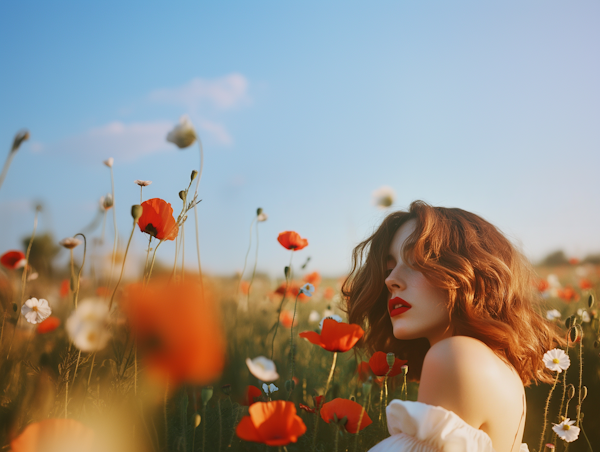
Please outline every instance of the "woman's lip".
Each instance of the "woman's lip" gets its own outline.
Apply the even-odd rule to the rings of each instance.
[[[395,297],[390,299],[388,303],[389,312],[391,317],[401,314],[409,310],[412,306],[406,301],[399,297]],[[400,307],[394,308],[397,305],[401,305]]]

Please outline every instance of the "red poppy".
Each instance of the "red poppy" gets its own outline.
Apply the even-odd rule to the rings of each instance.
[[[309,413],[316,413],[316,410],[312,408],[308,407],[308,406],[301,403],[299,403],[299,408]]]
[[[9,269],[15,269],[20,268],[25,266],[26,262],[24,253],[20,251],[16,250],[10,250],[3,254],[0,258],[0,263],[5,267]]]
[[[292,442],[297,442],[299,436],[303,435],[306,431],[306,427],[303,421],[296,413],[294,402],[281,401],[262,402],[258,402],[249,407],[249,416],[244,416],[236,427],[236,432],[237,436],[244,440],[261,443],[272,446],[281,446],[286,445]]]
[[[205,295],[197,283],[190,279],[178,283],[156,280],[145,286],[140,283],[131,285],[126,292],[124,307],[131,326],[137,337],[139,349],[143,354],[149,369],[160,375],[168,377],[170,382],[178,383],[187,382],[202,386],[217,378],[224,367],[225,353],[225,341],[220,326],[217,306],[211,296]]]
[[[299,234],[293,231],[286,231],[278,234],[278,240],[281,245],[287,249],[295,251],[300,250],[307,246],[308,246],[308,240],[301,238]]]
[[[579,263],[579,259],[577,258],[570,258],[569,261],[570,264],[573,265],[577,265]]]
[[[289,311],[285,310],[286,311],[282,311],[280,317],[280,321],[283,326],[287,328],[291,328],[292,324],[292,321],[294,321],[294,326],[297,326],[298,323],[298,319],[297,315],[295,321],[293,318],[293,313]]]
[[[550,286],[548,281],[546,279],[542,279],[538,281],[537,285],[538,291],[542,293],[546,291]]]
[[[66,297],[69,293],[70,287],[70,281],[67,279],[61,281],[60,289],[59,293],[62,298]]]
[[[326,300],[332,300],[335,294],[335,290],[333,288],[329,287],[327,287],[324,292],[324,295],[323,295]]]
[[[593,286],[592,282],[585,278],[582,278],[579,283],[579,285],[582,290],[591,289]]]
[[[72,419],[47,419],[42,421],[30,424],[25,429],[20,435],[11,442],[11,452],[32,452],[49,451],[72,452],[82,452],[91,451],[93,447],[94,437],[94,431],[77,421]]]
[[[569,303],[580,300],[579,299],[579,294],[574,290],[572,286],[567,286],[563,289],[559,289],[558,292],[558,296],[566,302]]]
[[[298,295],[298,300],[303,302],[308,301],[309,297],[300,292],[300,287],[297,283],[292,281],[288,284],[284,282],[278,286],[274,293],[274,294],[282,296],[285,294],[287,295],[285,296],[294,298]],[[287,293],[286,290],[286,284],[287,286]]]
[[[372,373],[371,368],[368,361],[363,361],[358,364],[357,369],[358,380],[361,382],[364,382],[370,377]]]
[[[394,358],[394,363],[392,369],[388,375],[389,367],[387,360],[387,354],[381,351],[377,351],[379,352],[374,353],[369,361],[369,365],[371,369],[376,376],[385,376],[392,377],[398,375],[402,373],[402,367],[409,361]]]
[[[311,273],[304,276],[303,281],[312,284],[316,287],[320,284],[321,280],[321,278],[320,274],[316,271]]]
[[[262,391],[258,388],[256,386],[250,385],[247,388],[245,396],[242,402],[242,405],[249,406],[250,406],[258,401],[258,400],[262,395]]]
[[[324,404],[320,411],[321,416],[324,421],[328,423],[334,420],[334,414],[340,419],[346,417],[347,421],[344,428],[350,433],[356,433],[371,424],[372,421],[364,409],[359,403],[347,399],[337,398]],[[360,418],[362,412],[362,420]]]
[[[308,331],[300,333],[300,337],[305,338],[315,345],[319,345],[326,350],[333,352],[346,352],[352,348],[364,334],[363,330],[359,325],[340,322],[328,318],[324,320],[322,329],[320,334],[313,331]]]
[[[321,407],[324,401],[324,396],[322,395],[318,395],[320,396],[313,396],[313,400],[315,407],[317,411],[320,410]]]
[[[54,316],[51,316],[37,325],[36,330],[38,334],[45,334],[53,331],[60,326],[61,322],[60,319]]]
[[[173,216],[173,211],[171,204],[159,198],[152,198],[142,203],[143,213],[138,222],[140,230],[160,240],[175,240],[178,234],[178,226]]]

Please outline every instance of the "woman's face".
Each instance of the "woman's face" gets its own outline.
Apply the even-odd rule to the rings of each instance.
[[[389,249],[387,260],[388,275],[385,282],[390,294],[388,301],[388,310],[393,326],[393,333],[396,338],[404,340],[408,339],[427,338],[431,345],[443,339],[452,335],[449,319],[449,312],[447,306],[447,296],[444,291],[430,284],[423,274],[407,266],[403,260],[402,250],[406,240],[416,227],[416,219],[408,221],[401,226],[395,234]]]

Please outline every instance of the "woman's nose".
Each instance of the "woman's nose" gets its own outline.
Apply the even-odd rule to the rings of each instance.
[[[385,280],[385,283],[389,291],[391,292],[394,290],[404,290],[406,286],[405,281],[399,273],[397,266],[390,273]]]

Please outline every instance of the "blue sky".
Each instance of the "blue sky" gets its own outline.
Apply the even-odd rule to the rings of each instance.
[[[197,147],[181,151],[164,139],[183,113],[191,116],[205,146],[205,166],[200,188],[200,231],[203,266],[216,274],[241,270],[248,242],[248,228],[257,207],[263,207],[270,219],[260,225],[259,269],[278,275],[290,256],[275,242],[278,232],[292,229],[309,239],[310,246],[298,253],[297,263],[311,257],[310,269],[341,276],[348,268],[351,248],[374,229],[385,213],[372,206],[371,192],[386,184],[397,192],[394,208],[402,209],[415,199],[474,211],[498,226],[534,260],[560,248],[577,257],[600,252],[600,186],[596,181],[600,160],[600,28],[600,4],[592,1],[418,2],[255,2],[23,2],[0,4],[0,54],[4,70],[0,72],[0,138],[7,153],[15,131],[26,126],[32,135],[16,156],[0,193],[0,250],[15,248],[32,229],[34,202],[45,203],[39,229],[52,231],[58,239],[77,233],[94,218],[99,197],[110,191],[110,175],[102,160],[115,157],[117,219],[122,238],[130,232],[129,206],[140,201],[135,179],[153,180],[144,197],[161,197],[180,209],[178,191],[185,187],[191,170],[198,167]],[[134,252],[141,254],[147,240],[139,232],[134,235]],[[163,244],[158,257],[170,261],[174,246]],[[185,256],[193,256],[194,242],[188,231]]]

